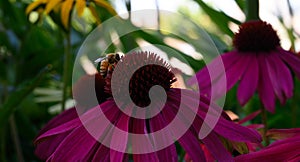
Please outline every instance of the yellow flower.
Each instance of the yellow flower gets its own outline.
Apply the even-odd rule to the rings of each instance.
[[[71,12],[74,7],[76,7],[77,13],[80,16],[82,16],[85,8],[87,7],[95,18],[97,22],[98,23],[102,22],[101,21],[96,10],[95,5],[97,5],[104,8],[110,12],[111,14],[116,15],[116,12],[108,2],[104,0],[37,0],[32,3],[26,8],[26,14],[28,14],[34,10],[39,9],[37,8],[42,7],[45,14],[48,15],[51,11],[58,12],[60,11],[61,15],[61,19],[63,26],[67,29],[69,25],[70,20],[69,22]]]

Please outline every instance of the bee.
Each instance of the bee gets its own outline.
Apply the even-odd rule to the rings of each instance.
[[[94,61],[94,62],[98,64],[97,67],[97,69],[102,77],[105,78],[107,74],[107,73],[112,72],[118,62],[119,61],[120,61],[123,56],[124,55],[122,55],[118,53],[111,53],[107,54],[105,55],[107,56],[99,58]]]

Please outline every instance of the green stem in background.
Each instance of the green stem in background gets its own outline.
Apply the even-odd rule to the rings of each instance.
[[[257,20],[261,19],[259,17],[259,0],[246,0],[246,9],[245,7],[246,11],[245,10],[246,14],[246,21],[253,20]]]
[[[287,32],[290,40],[291,42],[291,50],[294,51],[295,51],[295,39],[293,26],[294,18],[294,13],[291,5],[290,0],[287,0],[288,8],[289,9],[289,13],[291,20],[292,23],[290,27],[287,28]]]
[[[9,120],[11,130],[12,138],[12,139],[14,143],[17,155],[17,158],[19,162],[24,162],[24,157],[22,151],[22,147],[18,136],[18,132],[15,121],[14,115],[12,114],[10,118],[10,122]]]
[[[262,104],[261,108],[262,112],[261,110],[262,124],[264,125],[263,134],[263,139],[265,142],[265,143],[267,147],[270,143],[269,139],[266,134],[267,134],[268,129],[267,118],[267,112],[264,106]]]
[[[62,103],[62,111],[66,110],[65,109],[65,103],[67,98],[68,88],[68,84],[70,80],[70,76],[72,76],[69,74],[70,72],[71,54],[71,36],[70,32],[67,32],[65,35],[66,39],[65,52],[64,59],[63,76],[63,86]]]
[[[178,162],[184,162],[184,160],[185,152],[183,148],[182,147],[179,155],[179,157]]]

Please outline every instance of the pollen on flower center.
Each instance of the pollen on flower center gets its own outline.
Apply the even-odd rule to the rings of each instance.
[[[272,27],[271,25],[263,21],[248,21],[250,22],[243,23],[240,27],[239,31],[234,37],[233,43],[236,49],[240,51],[258,52],[261,51],[269,51],[274,49],[278,46],[280,45],[280,40],[276,32]]]
[[[150,88],[156,85],[160,85],[162,87],[167,91],[170,89],[171,85],[175,80],[174,78],[174,74],[170,72],[170,70],[165,67],[159,65],[155,65],[154,64],[150,65],[146,65],[136,71],[130,80],[129,88],[130,94],[130,96],[135,104],[141,107],[149,106],[150,102],[149,95]]]
[[[145,107],[149,105],[151,101],[150,102],[149,93],[150,89],[154,86],[157,85],[161,86],[166,92],[170,89],[172,84],[176,81],[175,76],[171,71],[169,65],[162,59],[154,53],[141,52],[137,53],[134,53],[126,55],[121,60],[122,64],[126,64],[126,68],[122,68],[119,70],[114,70],[115,76],[117,76],[121,79],[118,79],[118,83],[114,83],[114,85],[119,85],[118,90],[121,94],[125,91],[128,86],[126,84],[129,80],[129,91],[130,97],[135,104],[140,107]],[[133,72],[133,76],[129,76],[131,68],[139,66],[140,68]],[[109,75],[108,80],[107,89],[111,92],[111,83],[109,83],[110,77]]]

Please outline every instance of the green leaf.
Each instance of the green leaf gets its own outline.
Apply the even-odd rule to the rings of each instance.
[[[50,71],[51,67],[49,66],[48,66],[43,69],[42,70],[36,77],[31,80],[20,85],[15,92],[13,92],[9,95],[7,99],[4,103],[0,108],[0,132],[2,131],[4,126],[7,122],[11,114],[15,112],[17,108],[24,98],[28,95],[33,91],[35,87],[37,87],[46,73]]]
[[[245,8],[245,0],[235,0],[236,3],[243,12],[244,12]]]
[[[232,22],[237,24],[241,24],[241,22],[227,15],[223,12],[222,11],[218,11],[214,9],[209,6],[204,2],[201,0],[195,0],[195,2],[196,2],[200,5],[204,12],[206,12],[211,19],[218,27],[221,31],[230,36],[233,37],[234,33],[232,32],[228,26],[229,22]]]

